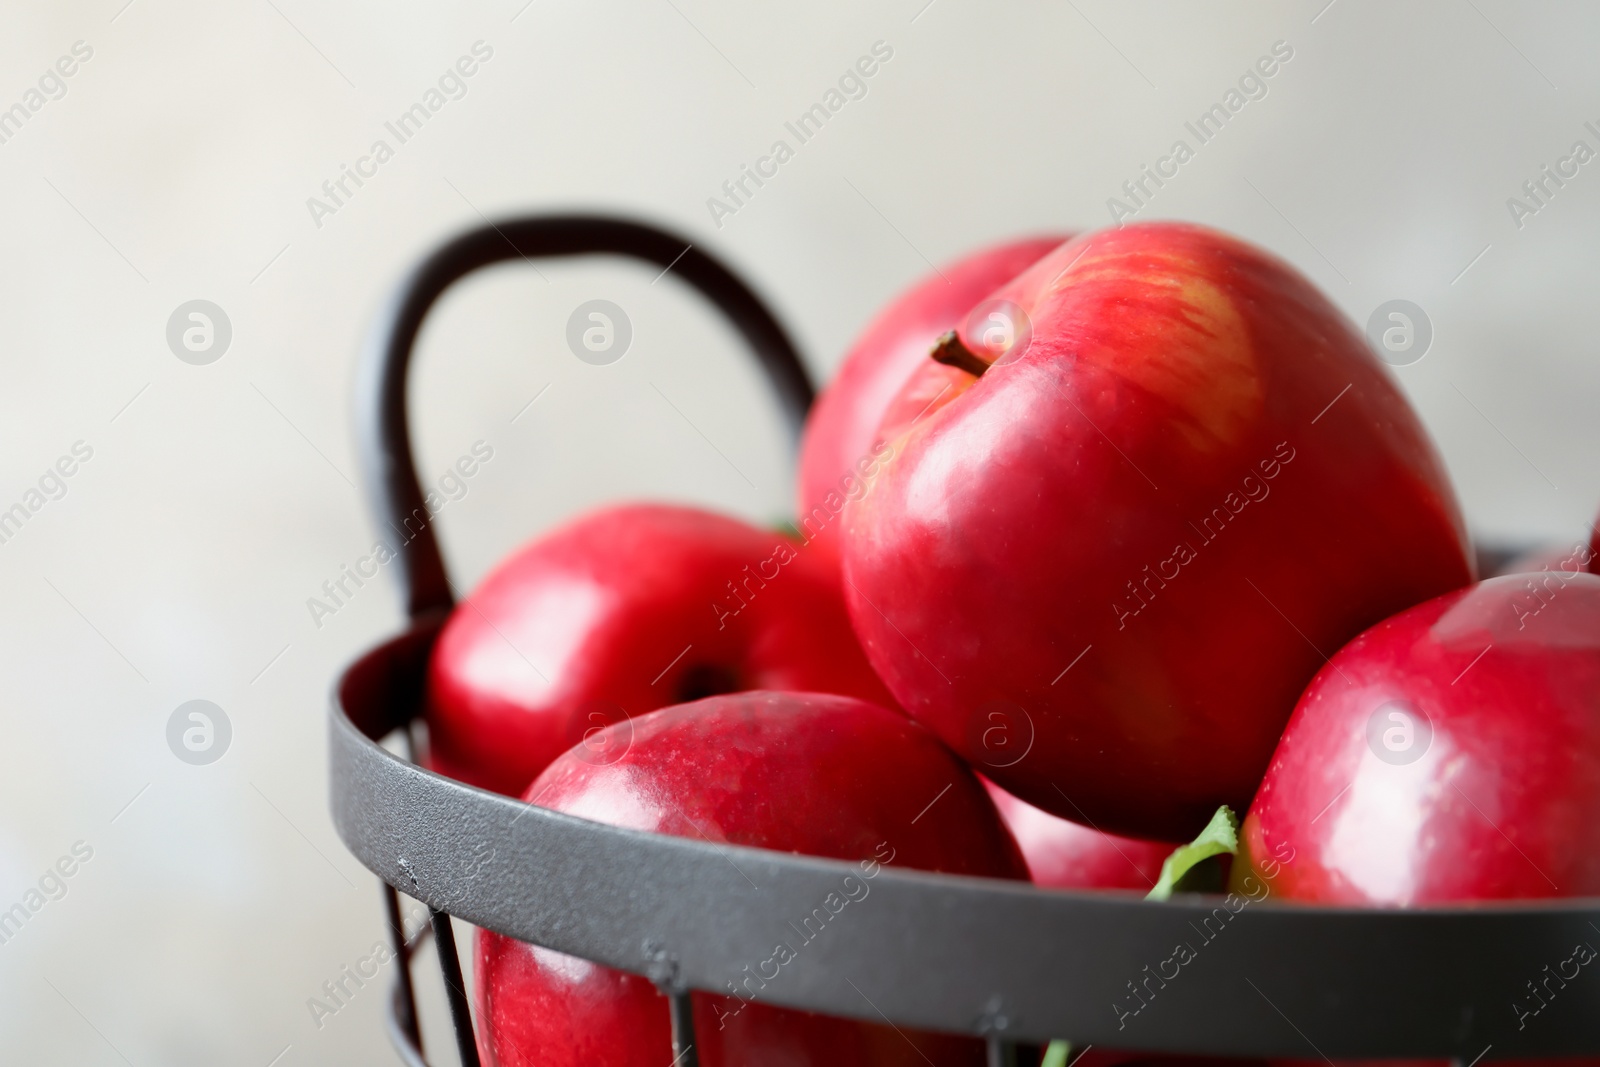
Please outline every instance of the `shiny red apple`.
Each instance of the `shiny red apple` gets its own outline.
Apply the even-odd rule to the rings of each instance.
[[[1010,794],[986,779],[982,780],[1023,855],[1035,884],[1051,888],[1129,889],[1145,892],[1156,886],[1164,861],[1176,846],[1172,844],[1119,837],[1054,816]]]
[[[855,910],[866,907],[881,865],[1025,880],[1026,866],[978,779],[930,734],[898,713],[852,698],[812,694],[755,692],[719,696],[655,712],[605,731],[613,760],[598,764],[582,748],[559,757],[529,787],[525,800],[613,826],[854,861],[860,874],[845,877],[838,900],[826,902],[833,919],[787,934],[768,959],[753,958],[751,975],[728,995],[694,994],[700,1062],[708,1067],[754,1064],[908,1067],[983,1064],[985,1052],[981,1041],[781,1009],[764,1002],[763,990],[818,937],[848,937]],[[504,1067],[663,1067],[671,1061],[667,1003],[647,980],[481,930],[476,941],[478,1015],[486,1061]]]
[[[1265,874],[1272,892],[1285,898],[1346,904],[1414,905],[1461,901],[1600,895],[1600,592],[1600,578],[1592,574],[1503,575],[1428,602],[1376,625],[1339,651],[1311,683],[1290,720],[1241,831],[1241,858],[1234,875]]]
[[[850,615],[874,665],[902,706],[1003,787],[1047,811],[1131,836],[1184,841],[1200,829],[1219,804],[1246,805],[1298,695],[1328,654],[1377,620],[1473,579],[1466,534],[1442,465],[1413,411],[1355,328],[1292,267],[1243,242],[1196,226],[1153,222],[1082,236],[1056,249],[994,295],[1011,303],[1013,344],[1000,350],[965,329],[943,342],[884,417],[893,453],[862,498],[845,506],[844,570]],[[912,423],[908,396],[925,410]]]
[[[911,373],[926,360],[934,339],[957,326],[974,305],[1067,239],[1064,234],[1026,238],[981,249],[918,280],[877,314],[850,350],[829,386],[821,393],[807,421],[801,448],[798,475],[798,523],[801,534],[831,556],[836,555],[838,517],[845,499],[860,492],[859,486],[875,471],[874,447],[881,444],[877,431],[884,411]]]
[[[518,550],[489,574],[443,626],[429,672],[431,763],[437,771],[485,788],[516,795],[557,755],[627,717],[712,694],[758,688],[833,692],[892,704],[849,629],[834,568],[782,535],[695,508],[639,504],[602,509],[568,523]]]

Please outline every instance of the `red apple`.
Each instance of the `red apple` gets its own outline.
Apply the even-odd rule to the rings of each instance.
[[[836,519],[846,497],[867,474],[882,414],[912,371],[925,361],[934,338],[955,327],[975,304],[1068,238],[1062,234],[1027,238],[981,249],[924,277],[902,293],[871,321],[844,359],[831,384],[821,393],[806,423],[799,462],[798,483],[799,526],[803,534],[832,557],[836,557]]]
[[[1378,619],[1472,580],[1467,537],[1442,465],[1415,415],[1357,330],[1289,265],[1225,235],[1185,224],[1138,224],[1078,238],[1054,250],[995,295],[1012,302],[1017,342],[996,359],[984,339],[960,331],[914,376],[884,418],[892,453],[864,496],[844,508],[845,597],[869,658],[900,704],[998,784],[1047,811],[1135,837],[1188,840],[1221,804],[1246,805],[1298,695],[1329,653]],[[937,396],[908,427],[906,397]]]
[[[1587,574],[1505,575],[1433,600],[1376,625],[1343,648],[1316,677],[1297,706],[1242,828],[1236,879],[1252,871],[1284,898],[1334,903],[1401,905],[1600,894],[1600,693],[1600,577]]]
[[[694,508],[642,504],[603,509],[579,518],[521,548],[491,572],[445,624],[433,654],[429,674],[431,762],[437,771],[485,788],[516,795],[556,756],[622,718],[717,693],[759,688],[833,692],[885,703],[893,702],[867,663],[849,627],[833,568],[782,535]],[[593,750],[590,758],[605,760],[605,751]]]
[[[838,899],[823,902],[833,917],[796,933],[774,932],[785,940],[769,959],[752,958],[749,977],[728,996],[694,994],[700,1062],[708,1067],[749,1064],[822,1065],[980,1065],[986,1055],[981,1041],[781,1009],[763,1002],[762,991],[818,937],[849,937],[853,914],[867,904],[880,865],[1025,880],[1027,867],[979,782],[935,737],[897,713],[852,698],[798,693],[740,693],[661,710],[606,731],[617,758],[601,765],[576,750],[557,759],[529,787],[525,800],[585,818],[631,829],[857,861],[859,875],[845,876]],[[661,1067],[671,1061],[667,1004],[648,981],[481,930],[476,941],[478,1014],[486,1062],[507,1067],[588,1067]]]
[[[1172,844],[1118,837],[1049,814],[983,779],[992,800],[1020,848],[1035,884],[1052,888],[1130,889],[1146,892],[1155,886],[1166,858],[1177,846]]]

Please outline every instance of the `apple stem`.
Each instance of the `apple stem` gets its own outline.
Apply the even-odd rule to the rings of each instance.
[[[929,354],[933,360],[965,371],[975,376],[982,376],[990,365],[963,344],[956,331],[951,330],[940,336]]]

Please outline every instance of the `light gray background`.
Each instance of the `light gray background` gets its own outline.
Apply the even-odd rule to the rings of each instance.
[[[1441,446],[1476,531],[1493,538],[1570,538],[1583,533],[1600,497],[1595,277],[1600,161],[1592,162],[1519,230],[1505,201],[1600,121],[1593,7],[1486,0],[1246,4],[843,2],[780,6],[684,0],[312,4],[305,0],[8,2],[0,16],[0,108],[12,104],[79,39],[95,54],[0,153],[0,509],[81,438],[95,456],[0,552],[0,673],[6,743],[0,786],[0,910],[81,838],[95,855],[0,953],[0,1060],[15,1062],[244,1065],[387,1062],[376,987],[317,1029],[305,1001],[380,935],[375,883],[342,849],[325,814],[323,703],[338,666],[400,622],[393,590],[382,578],[317,627],[305,602],[374,541],[352,445],[352,360],[376,305],[408,260],[480,216],[567,206],[626,212],[668,224],[740,268],[780,312],[818,374],[828,372],[876,306],[935,263],[1002,236],[1107,223],[1107,201],[1280,39],[1295,57],[1139,214],[1213,223],[1273,249],[1303,269],[1360,324],[1384,300],[1412,299],[1431,314],[1436,338],[1425,360],[1395,372]],[[452,296],[428,326],[417,382],[424,468],[433,477],[480,439],[495,455],[440,521],[464,584],[521,539],[582,506],[628,494],[695,500],[763,520],[784,513],[792,464],[770,402],[724,328],[673,279],[636,266],[596,263],[503,268]],[[704,203],[880,39],[895,56],[739,213],[715,228]],[[494,58],[338,212],[315,226],[305,203],[479,39]],[[612,367],[578,362],[561,340],[570,310],[599,297],[629,310],[633,348]],[[209,367],[180,363],[163,339],[171,310],[196,297],[219,303],[234,324],[231,350]],[[189,699],[213,700],[231,716],[232,749],[209,767],[182,764],[165,746],[167,716]]]

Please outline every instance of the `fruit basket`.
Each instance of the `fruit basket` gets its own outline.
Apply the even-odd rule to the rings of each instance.
[[[1600,1054],[1600,982],[1564,969],[1589,962],[1600,939],[1600,899],[1419,909],[1341,909],[1277,903],[1268,888],[1259,898],[1187,894],[1159,903],[1123,893],[1044,890],[1013,882],[882,869],[873,874],[869,894],[764,981],[757,996],[772,1005],[985,1038],[991,1064],[1014,1064],[1051,1039],[1070,1038],[1073,1048],[1330,1061],[1333,1057],[1479,1060]],[[652,226],[604,217],[553,216],[512,219],[468,232],[435,251],[399,286],[364,355],[360,399],[363,458],[378,515],[407,538],[398,553],[410,627],[357,659],[337,681],[330,718],[331,808],[337,831],[352,853],[381,879],[397,973],[389,1008],[390,1034],[404,1063],[426,1065],[414,997],[413,961],[422,938],[434,937],[460,1060],[480,1062],[451,917],[650,979],[669,1001],[675,1066],[698,1063],[690,991],[728,992],[772,954],[772,945],[858,869],[857,864],[622,830],[523,803],[442,777],[391,751],[412,752],[412,725],[423,714],[428,655],[453,599],[419,484],[407,427],[406,380],[413,344],[429,308],[451,284],[480,267],[517,258],[603,254],[633,257],[673,271],[725,313],[759,361],[796,429],[812,399],[812,387],[782,327],[752,291],[712,256]],[[399,893],[425,904],[431,922],[409,934],[402,919]]]

